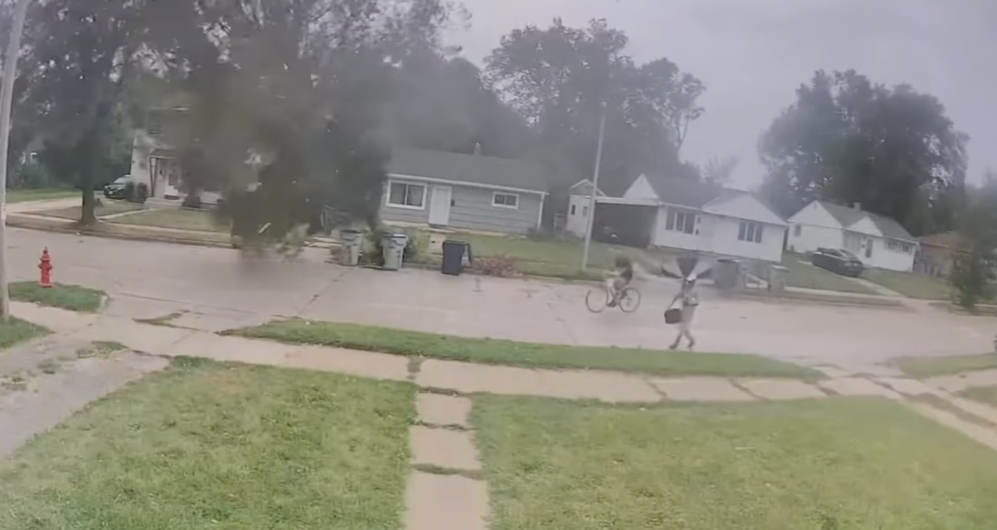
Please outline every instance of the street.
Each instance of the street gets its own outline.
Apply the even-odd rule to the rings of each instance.
[[[177,324],[215,331],[259,323],[278,316],[362,323],[460,335],[570,344],[666,348],[674,337],[674,329],[664,325],[661,314],[678,285],[661,281],[637,283],[644,296],[640,310],[629,315],[613,310],[594,315],[586,309],[583,298],[591,286],[466,275],[451,278],[431,271],[407,270],[392,272],[345,268],[323,262],[328,252],[309,248],[299,261],[283,262],[276,259],[247,259],[234,250],[118,240],[9,228],[11,276],[15,280],[37,280],[38,257],[46,246],[52,254],[55,281],[103,289],[112,297],[107,313],[144,320],[184,311]],[[752,353],[816,364],[825,363],[861,370],[894,357],[984,353],[992,349],[992,320],[982,317],[962,317],[932,310],[887,309],[722,299],[707,289],[694,327],[700,351]]]

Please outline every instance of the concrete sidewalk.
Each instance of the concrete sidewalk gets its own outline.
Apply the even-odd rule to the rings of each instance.
[[[711,377],[684,377],[664,378],[610,372],[538,370],[427,359],[413,364],[408,357],[314,346],[298,346],[219,335],[204,331],[142,324],[121,316],[87,315],[15,302],[14,309],[16,316],[59,332],[59,343],[77,344],[95,341],[115,341],[160,363],[164,357],[189,356],[294,369],[319,370],[394,381],[411,381],[421,389],[416,398],[417,417],[409,432],[411,468],[405,494],[405,530],[486,530],[490,516],[489,492],[482,473],[483,466],[469,418],[475,393],[522,395],[651,405],[668,402],[707,402],[740,403],[767,400],[823,399],[835,396],[873,396],[900,401],[929,418],[997,451],[997,435],[993,428],[964,418],[963,414],[997,425],[997,410],[950,395],[945,391],[908,378],[863,378],[832,367],[825,368],[830,378],[814,383],[788,379],[731,379]],[[49,394],[36,394],[27,398],[45,402],[41,410],[51,410],[50,424],[83,406],[80,402],[55,408],[51,405],[70,401],[52,399],[51,387],[61,380],[53,379],[49,384]],[[134,366],[125,371],[119,366],[114,384],[120,386],[142,374],[161,369],[165,364],[143,363],[130,353],[126,361]],[[928,396],[945,401],[946,407],[933,406],[921,399]],[[17,433],[7,441],[23,442],[25,433]],[[92,392],[94,399],[102,393]]]

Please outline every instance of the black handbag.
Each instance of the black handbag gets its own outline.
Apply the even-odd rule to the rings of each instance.
[[[682,310],[679,308],[668,308],[664,313],[665,324],[677,324],[681,322],[682,318]]]

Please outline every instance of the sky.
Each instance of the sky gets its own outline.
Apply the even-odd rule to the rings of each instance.
[[[628,52],[638,63],[665,56],[702,80],[708,88],[701,101],[707,112],[692,127],[682,154],[688,160],[701,163],[713,157],[737,156],[740,162],[734,172],[733,186],[745,188],[758,184],[764,174],[756,152],[758,138],[782,109],[793,103],[797,86],[809,80],[816,69],[841,70],[852,68],[881,84],[907,83],[940,99],[958,128],[970,135],[968,180],[978,182],[986,167],[997,168],[997,47],[997,0],[460,0],[472,16],[467,27],[451,27],[447,41],[462,47],[464,56],[479,64],[511,29],[528,25],[547,26],[558,15],[570,26],[582,27],[592,18],[603,18],[630,37]]]

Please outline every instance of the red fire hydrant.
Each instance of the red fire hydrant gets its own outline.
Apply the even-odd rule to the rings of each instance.
[[[53,268],[49,252],[47,246],[43,251],[39,265],[40,273],[40,280],[39,285],[44,288],[49,288],[53,286],[51,278],[51,272]]]

